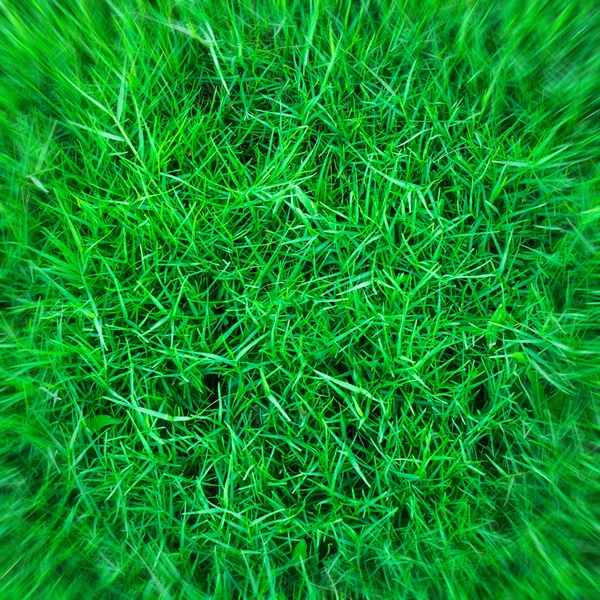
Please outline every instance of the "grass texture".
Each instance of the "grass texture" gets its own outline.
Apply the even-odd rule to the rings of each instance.
[[[184,599],[590,599],[600,597],[600,501],[598,391],[600,379],[600,13],[594,0],[296,0],[0,0],[0,596],[8,600],[97,598]]]

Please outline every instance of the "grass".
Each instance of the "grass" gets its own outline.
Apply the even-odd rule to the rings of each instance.
[[[361,600],[415,598],[593,598],[600,595],[600,477],[598,469],[599,297],[600,13],[592,0],[312,1],[43,0],[27,3],[0,1],[1,318],[0,359],[0,595],[4,598],[320,598]]]

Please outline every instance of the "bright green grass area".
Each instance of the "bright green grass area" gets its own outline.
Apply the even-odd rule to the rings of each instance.
[[[442,1],[342,0],[262,1],[2,0],[0,6],[1,309],[0,370],[0,597],[8,599],[142,598],[201,599],[597,598],[600,593],[600,477],[598,471],[599,300],[600,14],[594,0]]]

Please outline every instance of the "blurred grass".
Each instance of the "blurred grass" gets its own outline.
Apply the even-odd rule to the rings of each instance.
[[[0,345],[0,592],[4,598],[594,598],[598,593],[600,480],[598,475],[599,233],[600,15],[594,1],[302,1],[220,2],[39,0],[29,3],[0,1],[0,198],[2,339]]]

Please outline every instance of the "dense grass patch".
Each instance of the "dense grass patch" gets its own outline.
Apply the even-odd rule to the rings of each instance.
[[[591,598],[598,594],[600,481],[598,469],[599,296],[600,14],[592,1],[324,1],[39,0],[28,4],[0,2],[1,307],[2,313],[0,408],[0,589],[3,598],[412,598]]]

